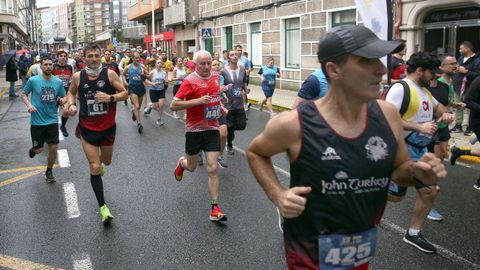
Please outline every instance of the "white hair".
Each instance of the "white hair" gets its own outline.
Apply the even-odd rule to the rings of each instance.
[[[201,57],[205,57],[207,56],[211,58],[212,60],[212,57],[210,53],[211,52],[209,52],[205,50],[200,50],[196,52],[195,53],[193,57],[193,61],[197,64],[198,58]]]

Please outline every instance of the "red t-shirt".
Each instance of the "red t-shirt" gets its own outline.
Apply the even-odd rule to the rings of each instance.
[[[210,95],[212,98],[208,104],[191,107],[186,109],[186,132],[197,132],[209,130],[218,130],[218,119],[221,115],[220,100],[220,92],[219,75],[212,75],[208,78],[202,78],[195,72],[187,76],[184,80],[175,96],[175,100],[190,100],[199,98],[206,95]]]

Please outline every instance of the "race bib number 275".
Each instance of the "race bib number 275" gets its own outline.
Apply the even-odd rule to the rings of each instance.
[[[378,228],[373,228],[362,233],[345,235],[337,234],[319,236],[318,240],[319,248],[319,259],[320,269],[341,270],[351,269],[366,263],[370,261],[374,256],[378,234]]]

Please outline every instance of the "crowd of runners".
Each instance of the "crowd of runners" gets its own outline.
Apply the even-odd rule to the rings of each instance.
[[[480,80],[468,77],[480,70],[480,61],[470,43],[464,41],[461,48],[462,60],[449,55],[440,60],[424,52],[413,53],[406,62],[402,59],[405,52],[405,43],[381,40],[364,26],[340,26],[330,30],[321,38],[318,47],[319,68],[305,80],[291,111],[276,115],[272,109],[272,96],[281,71],[272,58],[256,72],[266,98],[260,102],[260,110],[265,103],[272,117],[263,130],[249,145],[247,157],[252,172],[270,200],[275,204],[284,220],[283,226],[287,264],[292,269],[333,269],[366,269],[375,252],[379,224],[387,201],[400,202],[409,186],[416,187],[417,197],[409,227],[403,240],[424,252],[435,253],[436,249],[420,232],[427,218],[441,222],[443,216],[432,207],[440,189],[437,183],[447,176],[442,160],[448,157],[449,124],[455,120],[450,108],[471,109],[470,130],[480,136],[478,126],[480,99],[472,88],[480,88]],[[32,147],[28,154],[32,158],[41,153],[46,142],[49,152],[46,173],[46,182],[55,183],[53,170],[60,131],[66,138],[72,132],[79,138],[89,165],[90,181],[100,209],[101,221],[107,224],[114,218],[104,199],[103,178],[107,166],[111,164],[116,132],[116,110],[119,103],[129,100],[137,132],[144,133],[142,118],[153,113],[158,115],[155,124],[163,126],[164,110],[171,110],[174,117],[178,118],[177,110],[185,110],[185,145],[176,167],[171,169],[176,181],[181,181],[185,171],[192,172],[205,162],[208,175],[208,190],[211,201],[210,220],[216,222],[227,221],[227,215],[220,209],[218,168],[228,168],[223,152],[234,155],[235,132],[247,128],[249,81],[254,65],[243,53],[239,44],[233,50],[212,54],[206,51],[189,52],[186,57],[167,58],[167,53],[154,48],[145,53],[141,46],[121,51],[103,49],[92,43],[74,53],[62,50],[35,59],[28,72],[21,96],[31,116]],[[286,188],[280,185],[271,161],[271,156],[285,152],[290,160],[291,186]],[[398,59],[390,73],[393,84],[379,99],[379,89],[387,71],[380,58],[390,54]],[[452,165],[460,155],[480,155],[480,152],[452,148]],[[467,97],[454,101],[458,73],[464,77],[460,78],[461,95]],[[165,104],[166,93],[170,86],[173,92],[173,102]],[[67,124],[70,117],[78,117],[78,125],[72,128]],[[472,62],[474,66],[466,68],[464,64]],[[474,187],[480,190],[480,181]]]

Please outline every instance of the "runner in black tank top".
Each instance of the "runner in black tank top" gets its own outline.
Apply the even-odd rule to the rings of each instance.
[[[444,164],[431,154],[427,154],[415,163],[410,158],[403,137],[402,122],[397,110],[385,101],[377,101],[381,77],[387,71],[379,58],[396,51],[400,46],[399,42],[381,40],[368,28],[356,25],[334,27],[320,39],[317,55],[329,85],[328,95],[318,100],[302,104],[295,110],[281,113],[269,121],[263,132],[252,141],[246,153],[252,172],[270,200],[274,203],[285,222],[283,227],[285,242],[286,261],[289,269],[344,269],[367,270],[376,248],[377,228],[385,207],[388,186],[390,181],[402,186],[417,184],[431,185],[446,177]],[[290,188],[286,188],[281,185],[274,170],[271,157],[280,153],[287,153],[291,166]]]
[[[287,260],[294,259],[301,259],[307,264],[312,263],[312,267],[318,264],[318,236],[324,234],[344,234],[361,233],[375,227],[379,223],[386,203],[388,186],[394,166],[397,149],[396,140],[390,127],[376,101],[371,101],[368,105],[366,129],[356,138],[345,138],[335,133],[318,111],[314,103],[309,101],[301,104],[298,109],[302,138],[301,151],[296,161],[291,164],[291,186],[310,186],[313,190],[308,196],[309,201],[303,214],[297,218],[285,220],[284,226]],[[385,131],[379,135],[378,130]]]
[[[106,166],[110,165],[112,160],[114,139],[115,137],[115,122],[116,102],[126,100],[127,98],[127,93],[125,88],[115,72],[101,66],[101,50],[99,46],[95,44],[89,44],[84,48],[86,67],[84,70],[75,73],[72,78],[72,82],[69,90],[67,107],[68,111],[71,116],[76,114],[78,110],[76,103],[79,98],[79,123],[77,127],[77,137],[81,138],[82,147],[89,164],[90,178],[90,182],[99,206],[99,210],[102,222],[107,225],[114,218],[105,202],[102,176],[105,174]]]

